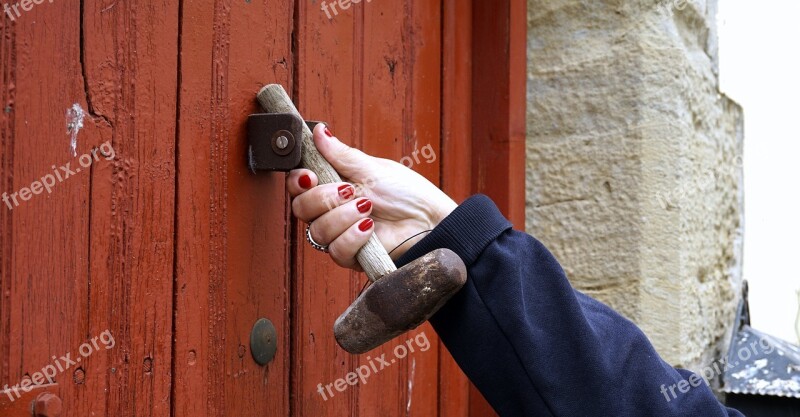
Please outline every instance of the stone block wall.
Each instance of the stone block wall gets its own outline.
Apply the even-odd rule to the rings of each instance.
[[[609,304],[642,327],[663,357],[674,365],[693,368],[708,364],[726,348],[741,283],[742,173],[743,117],[741,107],[719,93],[716,26],[716,1],[529,0],[528,7],[527,228],[552,250],[577,288]]]

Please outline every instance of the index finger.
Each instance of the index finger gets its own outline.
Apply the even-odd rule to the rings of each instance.
[[[293,198],[318,185],[318,178],[315,173],[307,169],[296,169],[289,172],[286,180],[287,190],[292,198]]]

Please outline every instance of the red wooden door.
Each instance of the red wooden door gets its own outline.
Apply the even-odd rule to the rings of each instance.
[[[14,3],[0,23],[0,72],[3,80],[0,126],[0,192],[9,197],[0,203],[0,416],[30,415],[32,402],[46,415],[81,416],[153,415],[158,416],[484,416],[491,412],[427,325],[367,355],[352,356],[339,349],[332,336],[332,322],[358,294],[366,278],[341,269],[303,243],[300,224],[290,218],[283,173],[249,173],[246,163],[245,119],[258,110],[254,95],[263,84],[283,83],[305,117],[327,121],[339,137],[377,156],[413,162],[411,166],[460,200],[475,192],[488,193],[522,228],[524,203],[524,77],[525,1],[461,2],[448,0],[361,1],[325,11],[323,2],[279,0],[27,2]],[[347,389],[325,397],[318,390],[381,355],[410,339],[430,343]],[[252,326],[260,318],[270,319],[277,331],[277,354],[267,366],[258,366],[251,356],[249,340]]]

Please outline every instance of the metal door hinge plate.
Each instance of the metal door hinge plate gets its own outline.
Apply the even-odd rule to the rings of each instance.
[[[313,130],[314,126],[321,122],[311,121],[304,121],[292,114],[270,113],[250,114],[247,124],[248,150],[248,165],[253,172],[259,170],[287,172],[300,166],[302,143],[303,123],[307,124],[309,128]]]

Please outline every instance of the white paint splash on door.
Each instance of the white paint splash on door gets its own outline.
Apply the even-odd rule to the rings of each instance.
[[[80,130],[84,127],[83,123],[85,115],[85,112],[78,103],[74,103],[72,107],[67,109],[66,114],[66,120],[67,132],[70,136],[70,149],[73,157],[77,156],[77,137]]]

